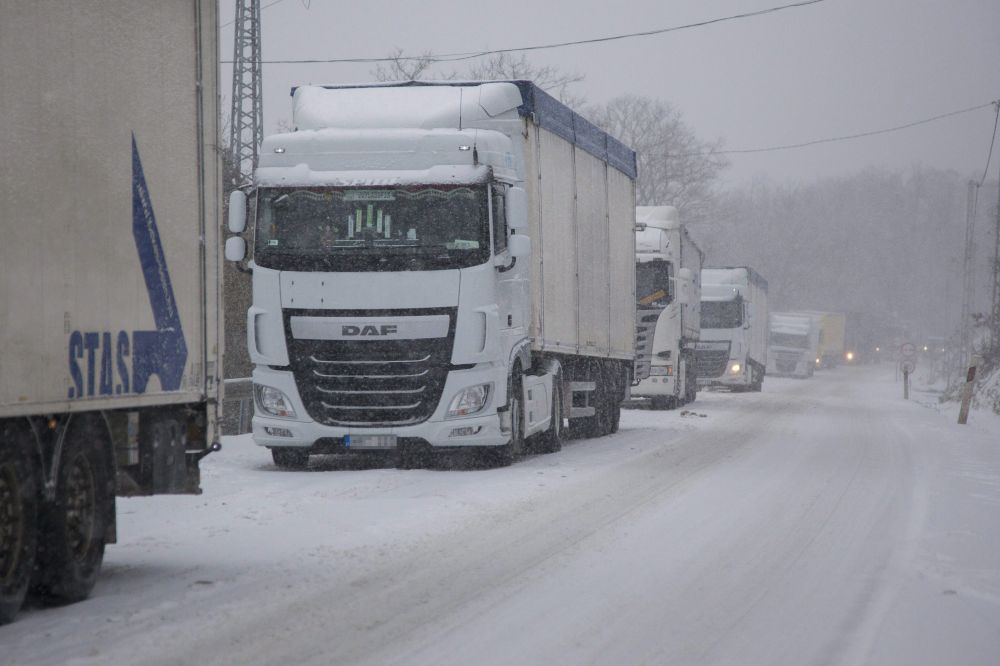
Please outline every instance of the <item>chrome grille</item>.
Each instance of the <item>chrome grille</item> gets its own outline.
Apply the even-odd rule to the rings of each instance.
[[[637,308],[636,349],[636,357],[634,373],[634,381],[640,381],[649,377],[650,373],[654,333],[658,319],[664,308]]]
[[[410,425],[425,421],[433,414],[440,400],[449,369],[454,337],[455,309],[362,312],[324,311],[320,312],[286,311],[285,318],[291,368],[307,412],[315,421],[327,425],[368,427]],[[431,314],[449,314],[449,326],[447,337],[403,340],[300,340],[290,336],[290,317],[304,314],[328,316],[417,316]]]
[[[726,349],[696,349],[696,366],[699,379],[707,379],[716,378],[722,376],[725,372],[729,356],[729,351],[727,347]]]

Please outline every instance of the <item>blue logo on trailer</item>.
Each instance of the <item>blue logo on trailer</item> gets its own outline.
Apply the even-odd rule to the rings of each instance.
[[[73,384],[68,391],[69,399],[98,395],[107,396],[126,393],[145,393],[150,378],[157,374],[163,391],[177,391],[180,387],[187,360],[187,348],[150,196],[134,135],[132,139],[132,204],[133,214],[132,231],[156,328],[152,331],[119,331],[113,336],[111,331],[95,332],[74,331],[69,338],[69,368]],[[131,374],[128,366],[131,358]]]

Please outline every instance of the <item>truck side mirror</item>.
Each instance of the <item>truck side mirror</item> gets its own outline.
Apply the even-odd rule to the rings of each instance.
[[[694,282],[694,275],[690,268],[679,268],[677,275],[674,279],[675,285],[675,302],[682,304],[689,304],[693,302],[692,298]]]
[[[229,201],[228,222],[228,227],[230,232],[236,234],[241,234],[245,230],[247,218],[247,197],[245,193],[240,190],[234,190],[230,195]]]
[[[225,259],[232,262],[240,262],[246,257],[246,242],[241,236],[232,236],[225,241]]]
[[[526,192],[523,188],[517,187],[509,187],[506,193],[505,207],[507,224],[508,228],[515,232],[527,228],[528,224],[527,213],[527,199]]]
[[[512,234],[508,240],[508,251],[511,257],[516,259],[529,257],[531,253],[531,241],[530,237],[524,234]]]

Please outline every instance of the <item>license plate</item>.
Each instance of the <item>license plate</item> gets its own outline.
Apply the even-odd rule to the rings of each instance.
[[[397,435],[379,435],[357,434],[350,434],[345,436],[344,441],[345,447],[349,449],[391,449],[396,447],[397,439]]]

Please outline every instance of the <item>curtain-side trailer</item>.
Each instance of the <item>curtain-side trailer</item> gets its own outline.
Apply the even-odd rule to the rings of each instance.
[[[199,491],[199,459],[215,448],[221,347],[218,132],[217,121],[218,24],[216,4],[205,0],[108,0],[74,3],[38,2],[5,3],[0,13],[0,116],[0,198],[2,237],[0,241],[0,622],[13,619],[30,586],[44,599],[62,602],[84,599],[96,582],[106,545],[116,540],[115,497]]]

